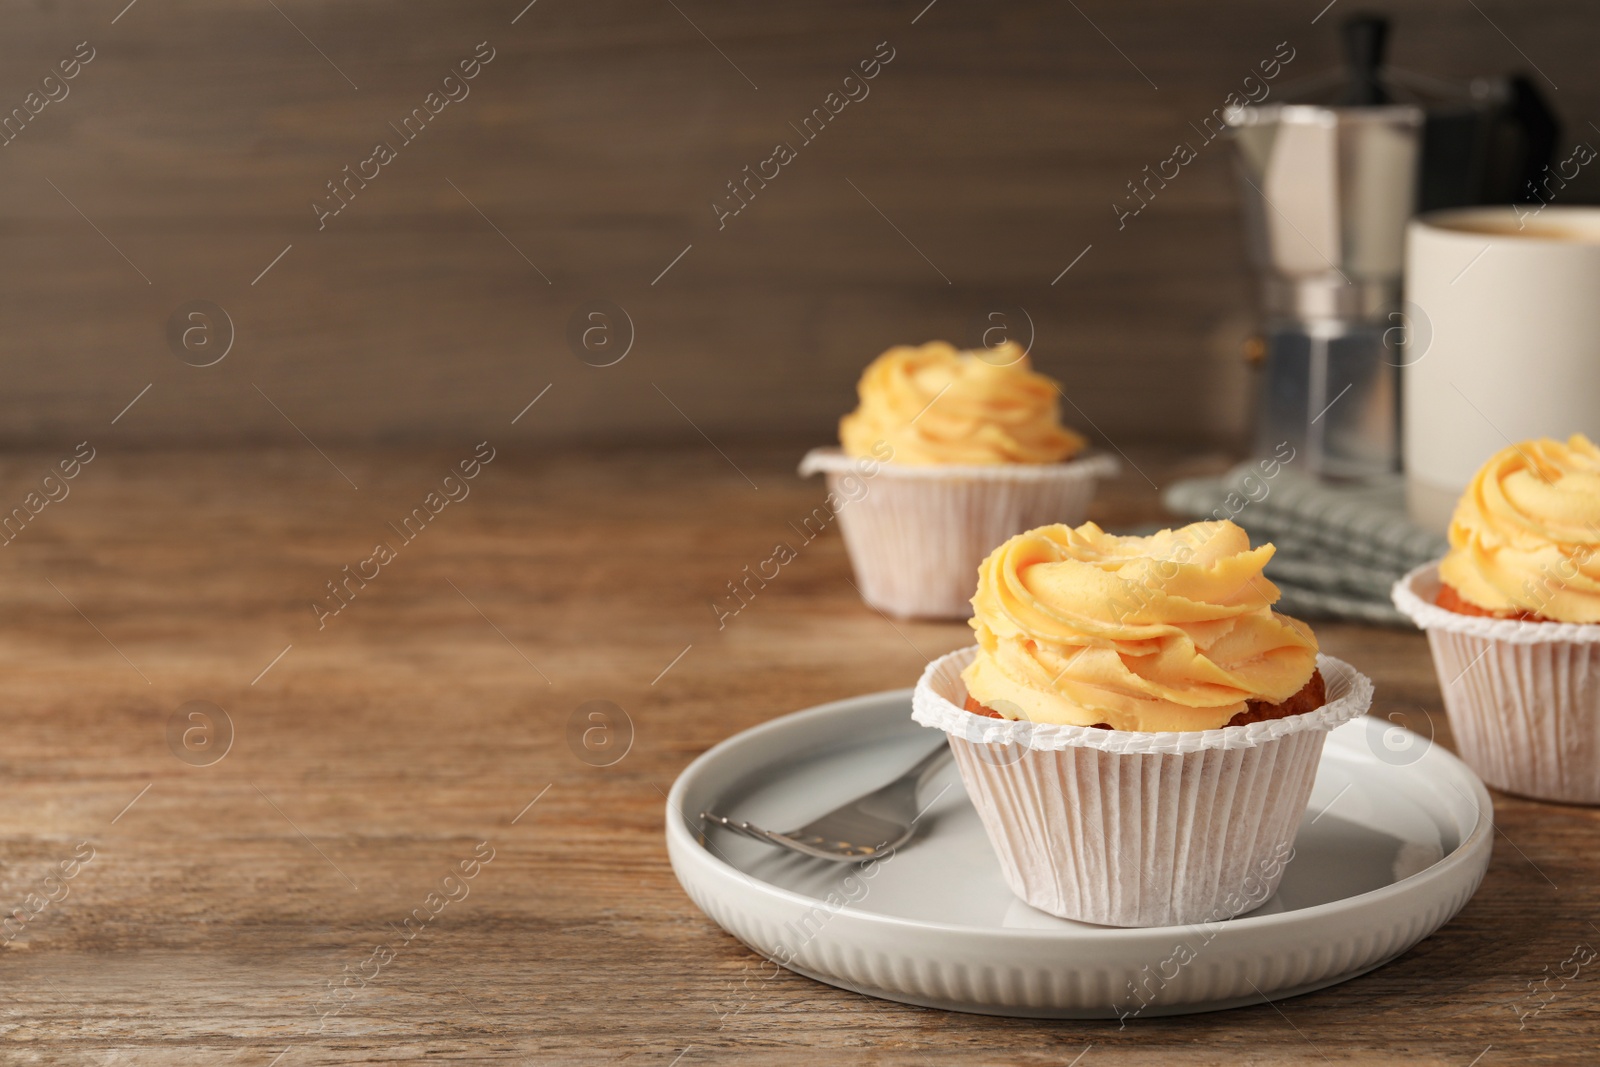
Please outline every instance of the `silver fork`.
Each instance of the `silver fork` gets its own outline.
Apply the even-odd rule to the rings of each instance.
[[[917,793],[923,781],[952,756],[948,745],[944,741],[892,782],[845,804],[798,829],[785,832],[775,832],[704,810],[701,819],[748,837],[820,859],[836,862],[862,862],[884,854],[909,841],[921,812],[917,805]]]

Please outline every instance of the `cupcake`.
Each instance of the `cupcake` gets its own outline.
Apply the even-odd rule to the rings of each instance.
[[[1274,893],[1289,860],[1328,730],[1367,710],[1371,682],[1338,660],[1321,655],[1308,627],[1273,610],[1279,591],[1261,572],[1275,551],[1270,544],[1253,550],[1242,528],[1223,521],[1198,523],[1146,537],[1116,537],[1092,524],[1046,526],[1008,539],[983,561],[972,601],[978,644],[930,663],[913,696],[913,718],[947,733],[965,783],[1013,892],[1033,907],[1064,918],[1115,926],[1160,926],[1225,919],[1257,907]]]
[[[1475,475],[1455,509],[1449,529],[1450,550],[1443,559],[1416,569],[1394,585],[1393,602],[1427,632],[1456,749],[1487,783],[1508,792],[1549,800],[1600,805],[1600,448],[1580,434],[1563,442],[1546,438],[1513,445],[1494,455]]]
[[[837,516],[862,597],[871,605],[896,617],[963,618],[970,616],[971,575],[987,552],[1009,536],[1046,523],[1083,521],[1098,477],[1113,475],[1118,467],[1108,456],[1078,458],[1088,442],[1060,423],[1060,389],[1053,380],[1034,371],[1024,350],[1013,343],[964,353],[943,342],[890,348],[867,367],[858,385],[859,407],[840,421],[841,448],[815,449],[802,460],[801,474],[827,474],[829,513]]]

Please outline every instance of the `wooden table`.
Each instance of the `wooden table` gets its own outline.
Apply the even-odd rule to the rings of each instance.
[[[1495,798],[1501,832],[1483,889],[1444,930],[1374,975],[1271,1006],[1129,1025],[1025,1021],[961,1015],[866,999],[785,972],[748,993],[734,984],[753,955],[707,920],[678,889],[663,852],[663,793],[689,760],[729,734],[805,705],[912,683],[925,659],[967,642],[964,625],[890,623],[857,601],[837,535],[821,537],[720,632],[709,602],[819,502],[822,489],[792,475],[797,451],[723,445],[740,470],[712,451],[564,455],[507,444],[409,543],[392,531],[473,448],[420,452],[137,453],[102,444],[93,462],[4,548],[5,803],[0,806],[0,907],[39,906],[1,951],[0,1063],[281,1064],[399,1062],[737,1063],[805,1059],[883,1063],[1277,1063],[1281,1062],[1570,1063],[1595,1055],[1597,975],[1587,970],[1519,1030],[1530,981],[1555,972],[1577,943],[1598,944],[1596,811]],[[1377,709],[1449,740],[1423,639],[1413,634],[1322,624],[1322,643],[1378,680]],[[569,744],[569,718],[588,700],[613,700],[632,721],[633,747],[615,766],[588,766]],[[383,540],[396,552],[322,629],[312,603]],[[1155,491],[1130,471],[1096,506],[1102,522],[1155,516]],[[8,458],[3,482],[18,499],[58,455]],[[1221,464],[1135,453],[1155,481]],[[217,704],[234,728],[224,755],[222,717],[168,723],[191,700]],[[367,981],[346,999],[328,995],[350,973]]]

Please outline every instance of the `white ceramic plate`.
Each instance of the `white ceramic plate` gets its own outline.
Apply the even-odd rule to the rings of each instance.
[[[779,830],[791,829],[898,775],[943,736],[910,721],[910,689],[859,697],[788,715],[730,738],[698,758],[677,780],[667,801],[667,844],[674,871],[690,897],[714,921],[757,952],[809,977],[860,993],[930,1007],[1003,1015],[1072,1018],[1126,1018],[1224,1009],[1308,992],[1350,979],[1391,960],[1443,925],[1466,903],[1482,879],[1492,846],[1492,804],[1482,782],[1452,754],[1382,720],[1360,717],[1331,733],[1289,867],[1277,894],[1251,914],[1215,924],[1118,930],[1059,919],[1026,906],[1007,890],[985,834],[951,764],[924,788],[919,835],[872,872],[791,855],[719,829],[706,834],[697,815],[705,808]]]

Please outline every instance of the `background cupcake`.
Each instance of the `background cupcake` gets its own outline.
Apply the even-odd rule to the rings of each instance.
[[[1600,449],[1581,434],[1562,442],[1546,438],[1518,443],[1498,452],[1476,474],[1456,508],[1449,531],[1450,551],[1442,560],[1416,569],[1395,585],[1395,604],[1427,632],[1455,742],[1462,756],[1491,786],[1543,799],[1600,804]]]
[[[858,385],[859,407],[840,421],[841,449],[815,449],[801,462],[801,474],[826,473],[833,492],[854,475],[867,487],[838,517],[862,596],[869,604],[895,616],[963,618],[970,615],[971,575],[986,553],[1009,536],[1038,525],[1083,520],[1097,479],[1115,473],[1116,464],[1105,456],[1077,459],[1088,442],[1059,421],[1060,391],[1054,380],[1034,372],[1025,351],[1013,343],[965,353],[943,342],[890,348],[867,367]]]
[[[1108,925],[1150,926],[1223,919],[1259,906],[1277,889],[1312,785],[1327,731],[1367,709],[1371,684],[1343,663],[1318,655],[1316,639],[1305,625],[1271,610],[1279,592],[1261,573],[1273,546],[1251,549],[1245,532],[1231,522],[1206,522],[1146,537],[1114,537],[1094,525],[1045,527],[1011,538],[985,558],[973,601],[978,644],[930,663],[914,695],[914,719],[947,732],[963,777],[1013,891],[1029,904],[1058,916]]]

